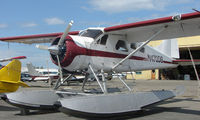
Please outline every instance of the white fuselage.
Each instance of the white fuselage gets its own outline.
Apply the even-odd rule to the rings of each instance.
[[[93,67],[96,71],[102,69],[106,72],[108,72],[112,71],[112,67],[115,65],[124,58],[137,47],[142,43],[132,43],[128,42],[125,36],[119,35],[108,35],[106,42],[107,43],[102,43],[97,40],[100,39],[104,36],[102,35],[95,40],[95,39],[89,37],[77,36],[72,36],[71,34],[70,38],[71,37],[76,45],[83,50],[85,49],[86,53],[81,55],[81,54],[75,56],[73,60],[68,66],[67,66],[63,68],[69,71],[82,70],[87,69],[89,64],[93,66]],[[173,59],[153,48],[147,45],[143,48],[143,49],[137,52],[130,58],[124,62],[114,70],[117,72],[135,71],[142,70],[168,68],[169,68],[178,66],[176,64],[172,64]],[[121,40],[120,42],[118,41]]]

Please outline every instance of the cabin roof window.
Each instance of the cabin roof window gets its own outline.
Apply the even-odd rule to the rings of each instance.
[[[81,35],[79,36],[90,37],[95,39],[96,38],[103,33],[101,30],[88,29],[83,31],[79,34]]]
[[[128,52],[128,50],[126,46],[126,42],[122,40],[118,40],[118,41],[115,47],[117,51],[118,50],[125,52]]]

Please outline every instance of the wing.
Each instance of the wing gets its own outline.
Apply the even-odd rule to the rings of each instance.
[[[150,38],[152,36],[157,32],[166,26],[168,26],[166,29],[153,39],[154,40],[161,40],[174,38],[190,36],[200,35],[200,13],[198,12],[193,12],[195,13],[190,13],[174,16],[167,17],[150,20],[133,23],[126,24],[115,26],[104,28],[104,32],[110,34],[114,34],[124,35],[126,36],[128,41],[133,42],[143,42]]]
[[[26,59],[26,56],[20,56],[16,57],[8,58],[0,59],[0,62],[11,61],[14,59]]]
[[[26,44],[41,43],[49,43],[57,37],[61,36],[63,34],[62,32],[60,33],[55,33],[45,34],[29,35],[24,36],[10,37],[0,38],[0,41],[11,42],[22,43]],[[74,35],[79,34],[79,31],[72,31],[74,32],[69,32],[70,35]]]

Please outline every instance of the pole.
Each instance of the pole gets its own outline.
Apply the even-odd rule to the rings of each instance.
[[[196,69],[195,63],[194,62],[193,57],[191,53],[189,46],[188,49],[189,53],[192,63],[196,76],[198,84],[197,92],[197,96],[200,97],[199,92],[200,94],[200,82],[198,73]]]

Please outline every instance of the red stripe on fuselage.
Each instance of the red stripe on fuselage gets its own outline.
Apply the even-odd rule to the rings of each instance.
[[[122,59],[126,57],[127,56],[126,54],[122,54],[110,52],[97,50],[84,48],[77,45],[76,45],[70,36],[67,37],[66,46],[67,50],[64,58],[61,63],[62,66],[65,67],[69,66],[73,61],[76,56],[83,55],[88,56],[103,57],[114,58],[118,58]],[[148,58],[136,56],[133,56],[128,59],[136,60],[145,61],[149,61]],[[168,61],[163,61],[162,63],[172,64],[172,62]],[[54,61],[53,61],[54,63],[56,62]]]

